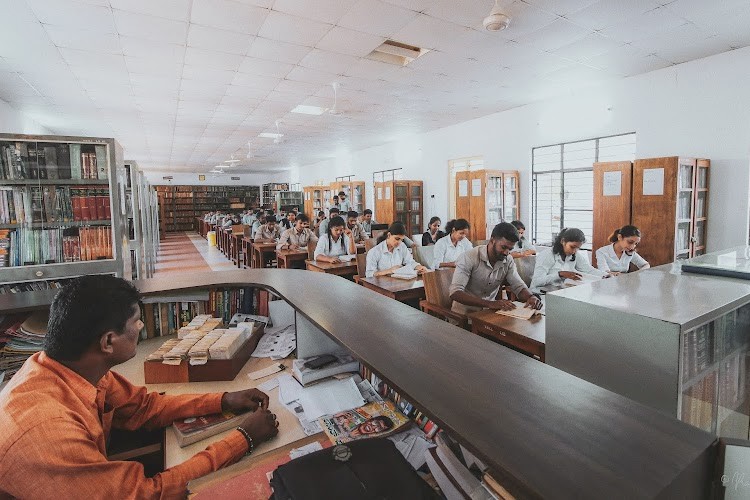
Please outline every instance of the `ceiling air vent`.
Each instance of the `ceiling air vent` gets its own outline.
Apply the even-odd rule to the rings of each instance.
[[[425,49],[392,40],[387,40],[369,54],[366,58],[386,63],[401,66],[406,66],[414,60],[429,51],[429,49]]]

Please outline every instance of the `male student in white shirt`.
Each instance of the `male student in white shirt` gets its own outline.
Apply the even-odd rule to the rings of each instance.
[[[286,230],[282,233],[276,248],[279,250],[291,249],[292,250],[306,249],[309,244],[317,244],[318,238],[309,228],[309,217],[305,214],[297,214],[294,227]]]

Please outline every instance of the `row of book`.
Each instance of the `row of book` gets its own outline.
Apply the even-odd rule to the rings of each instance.
[[[0,379],[8,380],[17,372],[28,358],[35,353],[42,350],[48,319],[48,311],[39,311],[32,314],[19,314],[0,316]]]
[[[0,284],[0,294],[22,293],[23,292],[38,291],[55,289],[59,289],[75,278],[65,278],[61,279],[43,280],[12,283],[6,283]]]
[[[0,186],[0,224],[49,223],[79,221],[98,221],[111,219],[111,204],[108,189],[83,186],[58,186],[20,187]]]
[[[112,237],[111,225],[92,227],[41,229],[24,229],[26,228],[0,230],[0,267],[8,267],[97,260],[113,258]]]
[[[105,145],[29,142],[0,142],[0,179],[13,180],[38,179],[108,179],[107,149]]]

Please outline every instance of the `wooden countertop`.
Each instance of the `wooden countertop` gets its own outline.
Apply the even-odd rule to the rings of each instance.
[[[652,498],[677,491],[685,498],[699,498],[710,479],[716,453],[716,437],[652,409],[532,359],[334,275],[297,270],[257,269],[200,273],[134,282],[144,294],[225,286],[260,286],[287,300],[305,318],[350,350],[358,359],[375,370],[399,392],[469,448],[492,469],[492,473],[520,498]],[[0,296],[0,311],[30,310],[50,304],[53,293]]]

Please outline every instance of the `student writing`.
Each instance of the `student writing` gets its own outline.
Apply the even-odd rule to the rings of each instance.
[[[359,214],[355,211],[351,210],[347,214],[347,227],[351,232],[351,236],[355,244],[362,243],[368,238],[363,227],[358,221]]]
[[[254,242],[274,242],[278,240],[280,236],[279,229],[276,223],[276,218],[272,214],[265,217],[263,225],[259,226],[254,235]]]
[[[531,284],[532,291],[539,292],[543,286],[550,285],[560,286],[566,278],[576,281],[581,279],[581,273],[604,277],[609,275],[591,266],[585,252],[578,251],[586,240],[583,232],[577,228],[563,228],[556,238],[551,249],[538,255]]]
[[[426,246],[433,245],[441,238],[446,234],[440,230],[441,221],[439,217],[432,217],[428,224],[428,228],[422,236],[422,246]]]
[[[450,220],[446,225],[446,236],[438,240],[435,245],[433,260],[431,264],[433,269],[437,269],[441,267],[455,267],[455,263],[459,256],[473,248],[472,244],[467,238],[470,228],[470,224],[464,219]]]
[[[510,223],[519,231],[519,240],[516,244],[511,252],[511,257],[518,258],[534,255],[537,253],[534,245],[527,241],[524,235],[526,229],[524,224],[520,220],[515,220]]]
[[[631,225],[627,225],[614,231],[609,240],[611,244],[600,248],[596,251],[597,267],[600,270],[615,275],[628,272],[631,263],[636,266],[639,270],[649,268],[651,265],[636,252],[636,248],[641,239],[641,235],[640,230],[636,227]]]
[[[305,214],[298,214],[293,227],[284,231],[281,235],[280,239],[276,247],[279,250],[289,249],[293,250],[306,249],[309,243],[316,244],[319,238],[309,229],[309,217]]]
[[[387,232],[382,235],[378,238],[378,244],[367,252],[367,256],[366,277],[383,276],[392,274],[397,270],[405,266],[409,267],[420,273],[426,270],[424,266],[420,265],[413,259],[404,242],[406,231],[404,224],[397,221],[390,225]]]
[[[347,228],[343,219],[338,216],[330,218],[326,233],[319,238],[314,254],[314,259],[323,262],[338,263],[342,261],[338,258],[343,255],[356,255],[356,248],[353,240],[351,237],[351,231]]]

